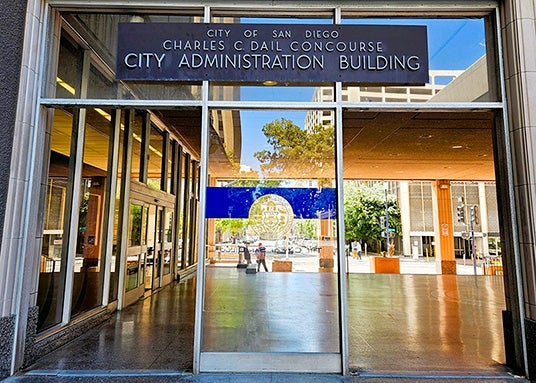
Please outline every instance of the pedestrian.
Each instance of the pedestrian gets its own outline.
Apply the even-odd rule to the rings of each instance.
[[[248,265],[251,264],[251,256],[248,247],[249,243],[246,242],[243,247],[244,257]]]
[[[353,257],[354,259],[357,258],[361,259],[361,255],[362,249],[361,243],[358,241],[356,240],[352,242],[352,247]]]
[[[257,249],[255,251],[256,260],[257,264],[257,271],[260,272],[260,268],[261,264],[263,265],[266,272],[268,272],[268,270],[266,264],[266,250],[264,246],[259,242]]]

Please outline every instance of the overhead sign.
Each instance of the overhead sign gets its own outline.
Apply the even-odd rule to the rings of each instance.
[[[283,83],[320,83],[340,81],[350,83],[423,84],[429,80],[428,67],[427,31],[425,26],[361,25],[308,25],[168,23],[119,23],[116,74],[118,80],[183,81],[216,81],[257,83],[267,81]]]

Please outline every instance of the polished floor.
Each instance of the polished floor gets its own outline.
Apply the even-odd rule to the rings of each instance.
[[[503,278],[492,276],[395,275],[391,274],[348,274],[348,296],[349,362],[353,375],[374,379],[380,376],[392,376],[401,379],[405,376],[472,376],[485,379],[508,379],[508,371],[503,365],[505,360],[502,331],[501,312],[504,308]],[[331,352],[339,348],[338,305],[336,275],[329,273],[268,273],[246,274],[243,269],[219,267],[207,269],[207,288],[205,296],[203,351],[285,352]],[[43,357],[26,370],[27,376],[41,376],[46,381],[47,371],[53,374],[68,371],[85,371],[90,375],[102,371],[173,371],[179,373],[191,371],[193,363],[193,332],[195,297],[195,277],[164,288],[159,292],[116,314],[107,322],[76,340]]]

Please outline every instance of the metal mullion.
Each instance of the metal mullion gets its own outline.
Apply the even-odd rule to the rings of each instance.
[[[65,324],[69,323],[71,316],[72,297],[74,282],[74,265],[78,232],[79,216],[81,193],[82,173],[84,149],[86,110],[87,109],[83,108],[78,110],[76,124],[76,129],[73,133],[75,139],[71,143],[71,155],[75,155],[73,166],[69,171],[72,182],[71,186],[72,190],[70,201],[71,206],[69,219],[67,249],[65,285],[62,318],[62,323]],[[80,93],[83,98],[87,93],[90,68],[90,51],[84,50],[81,87]]]
[[[194,362],[193,369],[196,374],[200,372],[201,347],[205,289],[206,229],[206,189],[208,185],[209,137],[209,119],[208,96],[208,82],[204,82],[203,87],[203,98],[201,140],[201,166],[199,178],[200,182],[199,198],[201,202],[199,207],[198,244],[197,294],[196,299],[194,335]]]
[[[138,100],[116,99],[108,99],[56,98],[41,98],[40,101],[41,105],[48,107],[100,107],[121,108],[157,109],[176,109],[184,107],[201,107],[201,101],[183,100]]]
[[[206,189],[208,185],[209,138],[209,128],[210,128],[208,99],[209,93],[209,81],[203,81],[202,92],[202,114],[200,162],[201,165],[199,177],[199,196],[200,202],[198,219],[199,219],[197,238],[198,240],[198,260],[195,310],[194,331],[193,364],[193,370],[194,374],[199,374],[201,365],[201,354],[203,323],[204,319],[203,315],[204,309],[205,294],[206,254],[206,233],[207,229],[206,218]],[[204,12],[204,22],[210,22],[211,8],[205,5]]]
[[[172,270],[174,279],[177,279],[179,267],[178,268],[179,246],[179,233],[180,211],[181,204],[180,193],[182,189],[181,184],[182,172],[181,168],[182,162],[182,152],[181,147],[177,141],[174,141],[173,148],[173,175],[174,179],[173,183],[174,187],[175,203],[174,215],[173,238],[173,265]]]
[[[511,227],[513,240],[512,242],[515,279],[517,297],[512,301],[517,301],[517,310],[519,310],[519,323],[521,334],[521,345],[522,349],[525,375],[530,377],[529,370],[527,340],[527,334],[525,324],[526,313],[525,308],[525,290],[523,282],[523,263],[519,241],[518,222],[516,214],[517,210],[516,202],[514,198],[510,198],[508,202],[510,206],[510,211],[515,214],[508,217]],[[503,108],[502,126],[504,130],[506,164],[505,168],[508,175],[507,185],[508,189],[508,193],[511,197],[516,195],[514,181],[513,157],[510,130],[510,126],[506,90],[502,35],[499,21],[501,16],[499,8],[496,8],[494,20],[495,24],[497,40],[497,54],[499,66],[500,92]]]
[[[170,190],[168,190],[168,170],[169,164],[168,159],[171,154],[169,151],[170,135],[168,130],[164,130],[162,136],[163,145],[162,146],[162,156],[161,175],[160,190],[167,192],[165,193],[170,193]],[[171,184],[170,187],[171,189]]]
[[[191,164],[192,162],[190,153],[186,153],[184,163],[184,182],[183,205],[182,217],[183,219],[182,233],[183,243],[182,253],[183,261],[183,268],[191,265],[186,263],[189,259],[188,255],[190,251],[191,243],[193,241],[187,240],[189,237],[189,227],[188,220],[190,215],[189,212],[191,205],[190,205],[191,177]]]
[[[183,174],[184,164],[185,160],[183,150],[181,145],[177,144],[177,181],[175,211],[176,211],[175,226],[176,260],[177,262],[179,254],[181,258],[181,264],[179,268],[176,262],[174,268],[175,266],[176,275],[178,274],[178,270],[185,268],[183,252],[184,246],[184,241],[183,232],[182,228],[179,228],[179,223],[181,219],[181,212],[184,208],[184,199],[183,195],[185,192],[182,172]],[[179,253],[179,241],[182,237],[182,245],[180,248],[180,254]]]
[[[189,232],[191,237],[193,237],[195,232],[196,225],[198,217],[196,213],[197,209],[196,208],[199,202],[197,193],[198,183],[198,176],[199,170],[198,161],[193,160],[192,163],[191,177],[192,181],[192,197],[190,200],[190,204],[189,223],[190,227]],[[191,246],[189,250],[189,254],[190,264],[195,264],[195,253],[194,255],[195,246]],[[196,243],[193,240],[192,243]]]
[[[344,191],[343,187],[344,183],[344,175],[343,171],[344,167],[343,154],[343,120],[342,97],[342,82],[335,82],[335,101],[336,105],[335,112],[335,141],[336,179],[337,207],[337,221],[338,269],[338,273],[339,293],[338,297],[339,313],[339,332],[341,359],[341,367],[343,375],[348,375],[349,371],[348,321],[347,318],[347,289],[345,253],[345,233],[344,210]],[[340,8],[335,8],[335,24],[340,24],[342,16]]]
[[[424,103],[420,102],[416,103],[404,102],[383,103],[379,102],[344,102],[343,104],[344,108],[349,109],[371,110],[388,109],[392,111],[403,110],[417,110],[421,111],[428,110],[447,110],[458,109],[475,111],[481,109],[502,109],[504,105],[500,102],[476,102],[472,103],[468,102],[462,102],[458,103],[454,102],[444,103],[438,103],[428,102]]]
[[[110,123],[112,126],[113,134],[109,143],[109,153],[111,153],[108,159],[108,172],[106,192],[107,198],[105,198],[105,210],[106,214],[104,218],[103,227],[104,261],[104,272],[102,305],[105,306],[109,303],[109,295],[111,272],[111,264],[113,248],[113,236],[116,195],[119,157],[119,146],[121,123],[121,110],[114,109],[112,112],[112,118]]]
[[[278,102],[250,101],[208,101],[208,108],[213,109],[223,109],[258,110],[314,110],[333,109],[337,106],[335,102],[288,102],[282,101]]]
[[[345,246],[344,242],[345,236],[344,227],[343,180],[343,128],[342,109],[341,105],[342,97],[342,83],[336,81],[335,86],[335,146],[335,168],[336,172],[335,176],[336,198],[337,202],[336,206],[337,226],[337,264],[338,266],[337,275],[339,291],[338,297],[339,327],[339,345],[341,356],[341,370],[343,375],[348,375],[348,362],[347,306],[346,262],[344,262],[345,250]],[[341,8],[336,8],[334,14],[334,24],[341,24]]]
[[[441,11],[446,12],[450,15],[456,15],[457,13],[480,12],[493,9],[497,5],[497,1],[489,0],[466,0],[453,6],[451,1],[395,1],[364,0],[359,2],[359,6],[345,8],[344,12],[358,10],[363,16],[370,15],[366,12],[383,12],[392,15],[398,15],[402,12],[415,13],[421,14],[426,12]],[[294,9],[304,12],[327,13],[342,2],[326,1],[320,7],[317,2],[299,1],[274,3],[268,2],[259,5],[258,1],[253,0],[233,3],[226,1],[208,1],[213,10],[219,14],[218,10],[227,11],[242,11],[246,9],[256,12],[263,12],[262,16],[271,16],[270,9],[266,9],[268,4],[272,7],[274,16],[280,16],[282,11],[288,11]],[[110,1],[96,0],[86,0],[84,3],[86,8],[96,8],[101,9],[105,7],[111,10],[120,10],[136,8],[148,9],[147,2],[143,0],[129,1],[114,0]],[[202,11],[199,1],[181,1],[180,5],[174,4],[168,1],[161,0],[152,2],[149,9],[160,10],[190,10],[194,12]],[[72,9],[73,7],[80,8],[80,2],[76,0],[48,0],[48,4],[54,7]],[[457,12],[451,8],[457,8]]]
[[[118,224],[120,235],[118,239],[118,253],[116,254],[117,262],[119,262],[118,295],[118,309],[122,309],[125,292],[125,285],[126,264],[128,240],[128,232],[130,209],[130,191],[132,155],[131,155],[133,138],[132,135],[132,130],[135,112],[133,109],[125,110],[125,125],[123,139],[122,166],[122,174],[120,192],[120,198],[121,204],[119,210],[119,220]]]

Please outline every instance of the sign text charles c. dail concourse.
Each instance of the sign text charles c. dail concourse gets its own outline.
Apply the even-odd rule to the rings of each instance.
[[[120,80],[216,81],[257,83],[270,80],[282,83],[316,83],[340,81],[350,83],[421,84],[428,82],[427,32],[425,26],[371,25],[304,25],[169,23],[123,23],[119,25],[116,77]]]

